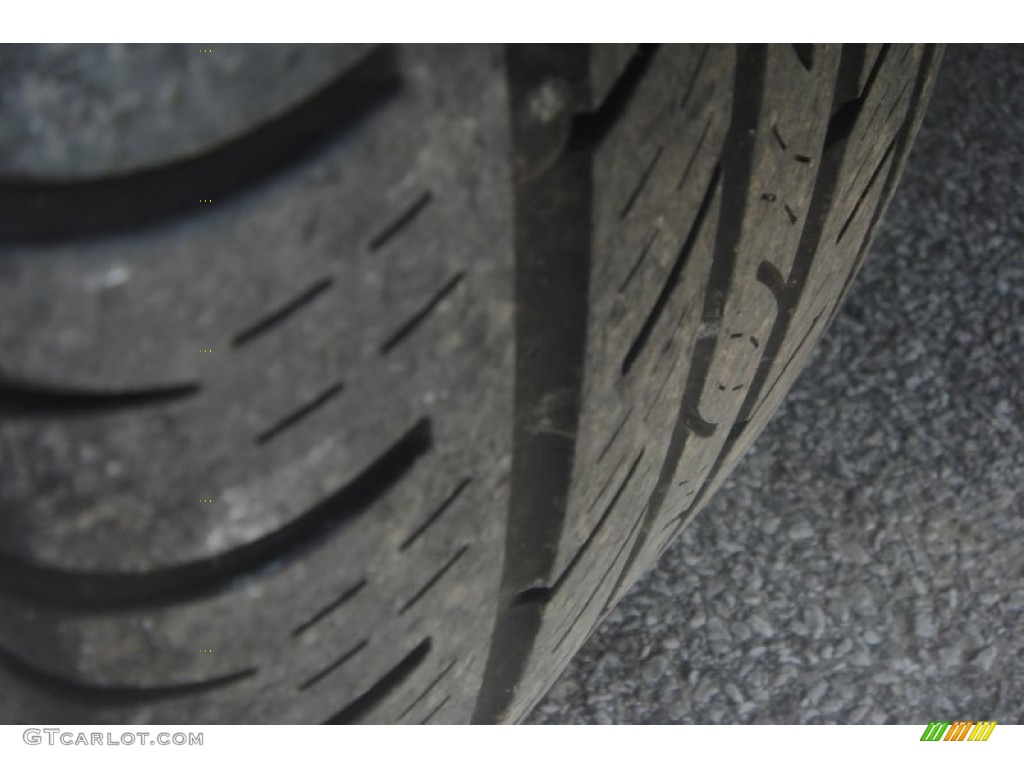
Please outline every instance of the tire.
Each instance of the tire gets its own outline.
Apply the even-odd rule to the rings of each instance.
[[[54,77],[70,94],[66,114],[26,97],[17,128],[0,136],[0,717],[5,722],[213,723],[512,722],[522,719],[611,607],[704,504],[768,420],[834,316],[868,248],[921,121],[941,53],[936,47],[895,45],[689,46],[594,45],[486,47],[147,47],[125,51],[16,49],[7,87],[23,94],[36,77]]]

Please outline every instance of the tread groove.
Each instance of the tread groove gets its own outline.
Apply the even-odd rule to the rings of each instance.
[[[553,60],[554,68],[570,79],[583,79],[585,93],[590,93],[591,50],[582,46],[508,46],[507,84],[512,110],[515,244],[515,367],[512,470],[498,608],[491,633],[483,679],[470,721],[489,724],[502,720],[540,630],[541,613],[535,606],[518,604],[516,595],[551,578],[557,555],[557,544],[565,522],[576,443],[561,436],[574,436],[579,428],[592,250],[588,222],[592,219],[593,181],[590,156],[626,110],[645,75],[656,47],[640,45],[608,91],[595,111],[550,123],[542,134],[528,117],[531,95],[550,72],[537,73],[535,57]],[[534,429],[535,413],[556,393],[560,407],[548,415],[557,421],[559,436]]]

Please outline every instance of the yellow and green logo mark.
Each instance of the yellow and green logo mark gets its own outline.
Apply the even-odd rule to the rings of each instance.
[[[996,726],[996,721],[931,721],[926,728],[920,740],[925,741],[987,741]]]

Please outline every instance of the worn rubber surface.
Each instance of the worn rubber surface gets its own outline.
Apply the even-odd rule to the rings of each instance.
[[[0,87],[28,128],[0,133],[0,718],[6,722],[511,722],[523,717],[605,613],[708,498],[778,405],[843,297],[893,189],[929,95],[939,51],[921,46],[603,46],[271,48],[14,49]],[[281,81],[261,92],[246,77],[268,71]],[[175,132],[175,116],[196,124]]]

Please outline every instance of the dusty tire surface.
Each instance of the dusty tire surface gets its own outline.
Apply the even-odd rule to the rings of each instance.
[[[272,46],[8,47],[2,90],[22,127],[0,133],[0,717],[5,722],[514,722],[523,719],[603,616],[709,498],[772,414],[835,313],[866,252],[922,118],[942,52],[928,45],[706,46]]]

